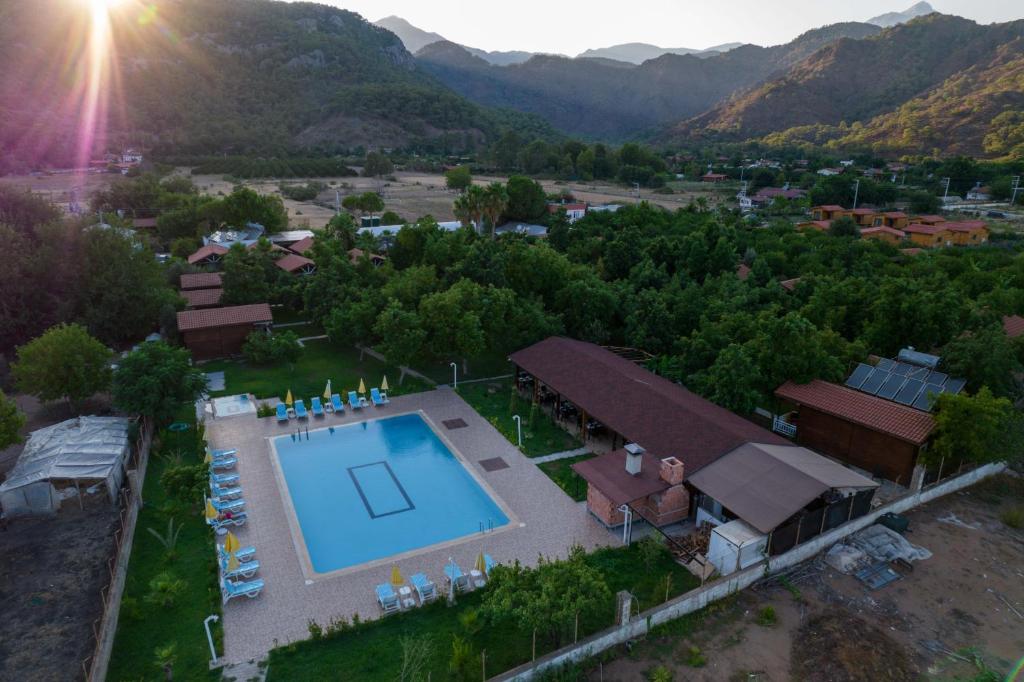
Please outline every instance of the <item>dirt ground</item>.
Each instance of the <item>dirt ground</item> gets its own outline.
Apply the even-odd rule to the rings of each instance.
[[[107,560],[113,548],[113,534],[118,522],[118,513],[105,494],[86,496],[84,511],[79,509],[77,500],[66,500],[62,511],[53,518],[19,519],[0,527],[0,624],[0,680],[17,680],[21,682],[82,679],[82,661],[94,653],[93,622],[103,615],[100,591],[107,583]]]
[[[770,580],[712,607],[676,631],[635,644],[630,651],[590,672],[589,680],[647,681],[653,669],[663,665],[674,673],[674,680],[774,682],[794,679],[808,682],[934,680],[971,680],[984,669],[995,671],[1001,679],[1024,654],[1024,532],[1007,527],[1000,519],[1001,512],[1024,501],[1024,480],[1005,477],[932,502],[910,513],[909,540],[932,551],[932,558],[917,563],[902,580],[872,592],[851,576],[842,575],[817,559],[799,566],[787,580]],[[759,613],[768,605],[775,610],[775,624],[758,624]]]

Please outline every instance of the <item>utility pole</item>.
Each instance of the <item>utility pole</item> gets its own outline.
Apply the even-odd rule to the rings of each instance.
[[[336,189],[336,200],[335,205],[336,211],[336,215],[341,213],[340,212],[341,203],[340,196],[340,191]]]
[[[1015,175],[1012,190],[1012,196],[1010,204],[1012,206],[1016,205],[1016,200],[1018,192],[1022,189],[1020,185],[1021,177]]]
[[[951,179],[950,177],[943,178],[944,189],[943,204],[945,204],[948,198],[949,188],[951,183]]]
[[[861,180],[857,179],[854,186],[855,194],[852,208],[856,210],[857,206],[859,195],[859,186]]]

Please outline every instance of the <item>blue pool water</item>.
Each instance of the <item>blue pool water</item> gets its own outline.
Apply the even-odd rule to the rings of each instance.
[[[480,525],[505,526],[509,520],[420,416],[411,414],[310,432],[308,440],[282,436],[273,440],[314,572],[323,573],[333,571],[480,532]]]

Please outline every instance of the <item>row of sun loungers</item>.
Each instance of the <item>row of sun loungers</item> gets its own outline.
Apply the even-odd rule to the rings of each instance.
[[[404,586],[399,586],[399,591],[390,583],[383,583],[376,586],[375,591],[377,600],[382,612],[386,615],[416,606],[416,600],[411,597],[414,592],[418,598],[419,605],[424,605],[433,601],[439,597],[437,586],[423,573],[417,573],[409,577],[411,587],[405,595],[401,593]],[[495,563],[489,554],[484,555],[486,571],[483,575],[474,570],[467,576],[456,563],[447,563],[444,568],[445,580],[448,585],[454,584],[455,591],[462,593],[474,588],[481,588],[485,586],[488,575]]]
[[[333,394],[329,403],[324,405],[319,397],[312,398],[308,410],[303,399],[296,400],[291,410],[283,403],[279,403],[276,408],[276,415],[278,422],[286,422],[293,417],[299,419],[308,419],[310,411],[315,416],[324,416],[327,412],[342,414],[345,410],[345,404],[339,394]],[[370,405],[370,402],[364,397],[358,395],[356,391],[349,391],[348,396],[348,405],[351,410],[359,410]],[[372,388],[370,392],[370,400],[374,406],[383,406],[390,402],[389,397],[377,388]]]

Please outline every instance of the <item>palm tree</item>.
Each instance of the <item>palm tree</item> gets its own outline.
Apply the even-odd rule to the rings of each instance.
[[[491,234],[492,238],[495,236],[496,223],[507,208],[509,200],[508,194],[505,185],[499,182],[493,182],[484,191],[484,196],[482,209],[484,214],[490,223]]]
[[[456,199],[453,205],[453,209],[456,217],[465,225],[471,225],[475,229],[479,227],[484,213],[484,208],[486,193],[484,189],[476,185],[472,185],[460,196]]]

